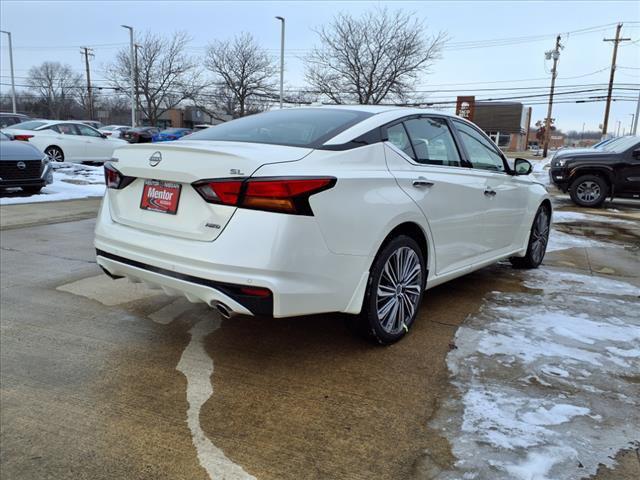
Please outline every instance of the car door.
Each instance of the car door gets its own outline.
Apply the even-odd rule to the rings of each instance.
[[[487,252],[483,239],[483,227],[482,222],[484,193],[484,179],[469,174],[470,169],[465,166],[446,118],[435,116],[417,116],[404,119],[388,126],[383,130],[386,136],[385,153],[388,167],[400,186],[420,207],[428,222],[435,252],[436,275],[441,275],[464,268]]]
[[[484,185],[483,198],[479,200],[479,204],[483,206],[484,241],[490,257],[496,255],[501,251],[512,250],[519,231],[524,221],[527,203],[527,190],[530,180],[525,177],[518,177],[513,175],[504,156],[491,140],[480,130],[468,123],[454,119],[453,124],[455,128],[463,150],[465,158],[471,166],[470,174],[482,180]]]
[[[53,136],[55,141],[50,142],[58,145],[63,151],[65,161],[73,162],[76,161],[81,161],[84,159],[85,149],[85,144],[75,124],[65,123],[58,123],[46,128],[56,133]]]
[[[633,194],[637,195],[640,194],[640,142],[626,151],[620,154],[620,161],[618,165],[616,165],[618,171],[614,173],[617,180],[616,190],[618,193]]]
[[[103,137],[101,133],[89,126],[84,124],[76,124],[85,145],[85,160],[90,161],[105,161],[111,158],[113,150],[113,144]]]

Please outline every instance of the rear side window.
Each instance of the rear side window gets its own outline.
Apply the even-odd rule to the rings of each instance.
[[[389,142],[409,156],[415,160],[413,149],[409,138],[405,128],[402,123],[387,128],[387,135]]]
[[[272,111],[240,118],[217,126],[196,132],[189,136],[189,140],[210,140],[261,143],[312,148],[316,148],[320,146],[326,141],[352,126],[371,116],[371,113],[351,110],[315,108],[291,109]]]
[[[425,164],[460,167],[460,157],[454,142],[453,137],[445,120],[440,118],[418,118],[408,120],[404,122],[413,146],[415,153],[417,162]]]

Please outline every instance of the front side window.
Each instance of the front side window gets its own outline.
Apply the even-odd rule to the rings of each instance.
[[[454,121],[462,142],[466,150],[473,168],[497,172],[505,172],[506,170],[502,157],[497,152],[491,142],[473,128],[459,121]]]
[[[387,133],[388,141],[396,147],[401,150],[407,155],[415,160],[414,154],[409,138],[405,129],[402,123],[387,128]]]
[[[82,136],[101,137],[102,135],[96,130],[91,127],[88,126],[83,124],[77,124],[76,126]]]
[[[299,109],[287,109],[267,112],[244,117],[192,134],[188,140],[211,140],[259,143],[314,148],[352,126],[371,116],[371,113],[346,109],[314,108],[303,108]]]
[[[412,143],[416,156],[416,160],[420,163],[434,165],[451,166],[460,167],[460,158],[452,135],[444,119],[438,118],[418,118],[409,120],[404,122]]]

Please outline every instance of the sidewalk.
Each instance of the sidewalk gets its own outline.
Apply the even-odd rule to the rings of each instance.
[[[84,219],[96,217],[102,200],[101,196],[83,199],[51,202],[17,204],[19,205],[6,205],[0,206],[0,230],[6,230],[36,225],[40,225],[64,222]]]

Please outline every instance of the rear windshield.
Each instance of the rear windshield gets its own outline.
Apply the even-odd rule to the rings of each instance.
[[[38,128],[39,127],[46,125],[46,122],[36,121],[28,121],[26,122],[18,123],[10,126],[6,128],[13,129],[30,130],[34,130]]]
[[[307,108],[305,109],[291,109],[272,111],[241,118],[210,128],[193,133],[189,136],[189,140],[210,140],[244,142],[259,143],[314,148],[348,128],[371,116],[372,113],[349,110],[333,109]]]

